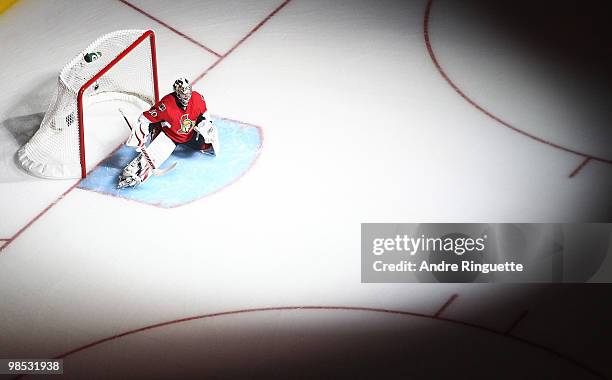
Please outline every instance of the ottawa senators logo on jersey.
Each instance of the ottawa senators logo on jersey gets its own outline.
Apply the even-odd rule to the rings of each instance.
[[[178,133],[182,134],[186,134],[190,132],[195,126],[195,121],[189,119],[189,118],[188,114],[183,114],[180,119],[180,128],[178,132]]]

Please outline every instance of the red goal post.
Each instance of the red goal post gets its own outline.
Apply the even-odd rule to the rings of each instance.
[[[62,69],[58,78],[58,89],[37,132],[18,152],[17,157],[22,167],[30,173],[43,178],[85,178],[87,173],[85,136],[87,119],[83,117],[88,105],[102,101],[119,100],[144,102],[148,105],[154,105],[159,99],[155,38],[154,32],[150,30],[120,30],[101,36],[75,57]]]

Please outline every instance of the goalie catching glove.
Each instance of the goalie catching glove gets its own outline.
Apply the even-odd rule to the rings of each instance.
[[[211,114],[207,111],[201,115],[201,121],[193,129],[198,133],[204,138],[204,142],[212,145],[214,152],[215,156],[218,156],[220,152],[220,147],[217,128],[212,122],[210,115]]]

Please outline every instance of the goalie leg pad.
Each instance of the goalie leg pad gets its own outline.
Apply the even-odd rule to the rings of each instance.
[[[122,173],[119,177],[118,188],[133,187],[145,182],[150,176],[155,168],[159,168],[167,159],[175,149],[175,143],[164,133],[160,133],[149,145],[146,149],[146,155],[144,150],[131,162],[124,169]]]
[[[149,156],[155,168],[158,168],[165,162],[175,149],[176,145],[165,133],[159,133],[152,141],[146,149]]]
[[[119,189],[127,187],[133,187],[138,185],[145,181],[151,174],[153,169],[148,162],[141,152],[134,160],[123,169],[122,173],[119,177],[119,181],[117,186]]]

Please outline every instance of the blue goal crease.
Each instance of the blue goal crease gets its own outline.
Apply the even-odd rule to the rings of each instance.
[[[143,184],[134,188],[117,189],[118,177],[123,169],[137,154],[133,148],[123,146],[100,164],[79,183],[78,188],[88,190],[167,208],[180,206],[211,194],[232,183],[240,177],[252,166],[258,155],[262,145],[261,131],[258,127],[235,121],[220,118],[215,120],[215,124],[218,128],[221,152],[219,157],[202,153],[180,144],[161,168],[177,162],[175,169],[162,176],[152,176]]]

